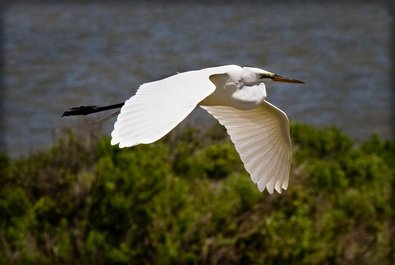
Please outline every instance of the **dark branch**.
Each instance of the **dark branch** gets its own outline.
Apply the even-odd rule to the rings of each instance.
[[[87,115],[89,114],[103,111],[117,108],[121,108],[124,104],[125,103],[120,103],[112,105],[100,107],[93,105],[95,106],[83,106],[70,108],[69,111],[64,112],[62,115],[62,117],[66,116],[83,115]]]

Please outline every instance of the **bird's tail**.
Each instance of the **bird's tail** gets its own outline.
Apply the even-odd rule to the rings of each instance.
[[[125,103],[121,103],[117,104],[105,106],[102,106],[102,107],[94,105],[92,106],[87,106],[73,107],[66,111],[62,114],[62,117],[66,116],[85,115],[86,115],[107,110],[118,108],[121,108],[124,104]]]

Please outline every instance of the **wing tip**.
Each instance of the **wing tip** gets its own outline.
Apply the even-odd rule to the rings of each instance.
[[[115,135],[112,135],[112,138],[110,142],[111,145],[114,146],[118,144],[119,148],[129,147],[139,144],[137,143],[133,143],[129,141],[125,140],[119,139],[119,137]]]
[[[281,195],[283,190],[287,190],[288,186],[288,180],[287,182],[288,176],[284,182],[280,181],[274,182],[271,181],[267,183],[264,181],[257,181],[257,182],[253,180],[254,182],[257,186],[259,191],[262,192],[266,189],[269,194],[272,195],[274,192],[275,191]]]

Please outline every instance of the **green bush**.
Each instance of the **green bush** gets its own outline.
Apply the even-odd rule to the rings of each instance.
[[[395,142],[375,136],[357,145],[339,130],[333,127],[318,129],[302,124],[293,124],[291,128],[294,152],[289,189],[281,194],[260,193],[250,179],[224,130],[218,126],[203,130],[186,126],[173,132],[157,143],[122,149],[110,145],[108,136],[98,139],[82,140],[71,133],[49,149],[25,158],[11,159],[4,155],[0,156],[0,250],[1,264],[395,264],[395,213],[394,209],[395,167]]]

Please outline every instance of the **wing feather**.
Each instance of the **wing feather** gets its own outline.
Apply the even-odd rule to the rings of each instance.
[[[239,154],[245,166],[246,170],[250,173],[252,181],[257,184],[259,190],[262,191],[266,188],[270,194],[275,190],[280,193],[282,189],[287,189],[289,177],[292,154],[291,140],[289,129],[289,122],[285,113],[265,100],[259,107],[249,110],[239,110],[231,107],[221,106],[201,106],[217,119],[220,123],[226,127],[227,131]]]
[[[204,70],[192,71],[174,75],[165,79],[141,85],[135,95],[126,101],[119,114],[113,130],[111,144],[117,144],[121,147],[133,146],[142,143],[151,143],[161,138],[176,126],[190,114],[197,104],[209,95],[214,92],[215,87],[210,78],[214,71],[202,69]]]

